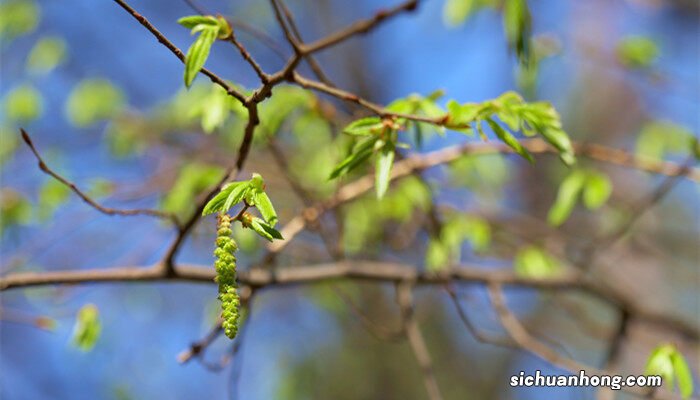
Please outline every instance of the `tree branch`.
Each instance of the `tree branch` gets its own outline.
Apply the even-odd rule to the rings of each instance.
[[[99,204],[80,189],[72,182],[63,177],[50,168],[46,164],[33,143],[29,135],[24,129],[20,129],[21,135],[23,140],[31,150],[38,162],[39,169],[43,172],[55,179],[72,190],[76,194],[86,203],[103,214],[112,215],[130,216],[143,215],[154,217],[161,219],[169,219],[175,226],[179,226],[179,222],[177,218],[174,214],[158,210],[148,209],[120,209],[105,207]]]

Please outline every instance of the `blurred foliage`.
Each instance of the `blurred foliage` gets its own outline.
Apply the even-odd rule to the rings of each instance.
[[[613,189],[612,183],[606,174],[593,170],[573,169],[560,184],[556,199],[549,211],[548,220],[551,225],[557,226],[563,223],[567,220],[582,195],[584,205],[591,210],[599,208],[607,201]]]
[[[171,212],[181,217],[186,217],[194,211],[194,203],[192,199],[195,199],[200,193],[216,184],[221,178],[224,170],[220,167],[194,162],[190,162],[181,167],[176,181],[169,191],[163,198],[161,204],[162,209],[166,211]]]
[[[8,187],[0,188],[0,233],[4,233],[7,228],[14,225],[25,225],[31,222],[32,218],[32,206],[28,199],[20,193]]]
[[[67,201],[71,192],[70,188],[55,179],[48,179],[39,192],[38,209],[38,217],[42,220],[47,220],[52,217],[54,212],[59,206]]]
[[[68,98],[66,106],[66,114],[70,122],[77,127],[83,128],[91,125],[101,120],[108,119],[115,116],[125,106],[125,98],[123,92],[117,87],[107,80],[99,78],[83,79],[73,89]]]
[[[417,211],[426,211],[430,203],[431,196],[429,190],[423,182],[414,177],[407,177],[396,184],[383,199],[378,200],[368,196],[364,196],[358,200],[352,202],[343,209],[344,220],[343,229],[343,246],[347,253],[352,254],[367,250],[374,243],[379,245],[384,226],[388,222],[393,221],[405,225],[413,223],[412,218]]]
[[[72,342],[74,346],[83,351],[87,352],[92,350],[100,336],[102,327],[99,317],[99,309],[93,304],[85,304],[78,312],[74,327]]]
[[[24,84],[15,88],[6,95],[4,101],[4,108],[6,117],[10,120],[22,123],[27,123],[40,117],[43,112],[43,100],[41,94],[32,86],[28,84]]]
[[[641,156],[648,157],[658,160],[662,160],[667,155],[674,155],[678,154],[682,155],[691,154],[696,140],[695,136],[688,130],[684,127],[668,121],[651,121],[643,126],[637,138],[636,149],[636,154]]]
[[[630,36],[624,38],[618,42],[616,50],[618,61],[624,66],[631,69],[640,69],[649,68],[658,57],[659,53],[659,49],[657,43],[653,40],[647,37],[641,36]]]
[[[27,59],[26,68],[29,72],[39,75],[46,74],[65,61],[67,50],[66,44],[61,38],[55,37],[47,36],[40,39],[31,50]]]
[[[0,36],[5,40],[9,41],[19,36],[33,32],[36,28],[40,19],[40,9],[34,1],[22,0],[10,0],[0,4]]]
[[[559,260],[554,257],[541,247],[533,246],[528,246],[519,250],[514,259],[514,271],[520,276],[530,278],[535,278],[542,279],[551,278],[561,273],[563,269]]]
[[[476,216],[464,214],[447,215],[446,221],[442,226],[438,237],[433,237],[429,240],[426,252],[426,267],[432,271],[439,271],[450,267],[459,264],[461,257],[462,245],[466,242],[470,243],[472,248],[476,252],[481,252],[487,249],[491,241],[491,228],[488,222]]]

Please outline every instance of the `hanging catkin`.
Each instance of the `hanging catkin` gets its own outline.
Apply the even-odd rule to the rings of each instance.
[[[219,298],[221,302],[222,312],[222,326],[227,337],[232,339],[237,335],[238,327],[240,300],[237,290],[236,275],[236,259],[234,254],[238,247],[232,237],[231,222],[232,218],[226,214],[221,214],[218,219],[217,229],[216,248],[214,252],[216,259],[214,266],[216,270],[216,281],[219,287]]]

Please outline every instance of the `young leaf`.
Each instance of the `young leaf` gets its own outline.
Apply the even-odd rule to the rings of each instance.
[[[381,150],[377,158],[376,164],[375,181],[377,198],[380,199],[385,195],[389,185],[391,169],[395,158],[395,152],[393,144],[387,143]]]
[[[552,225],[556,226],[560,225],[568,218],[571,213],[584,186],[586,178],[586,174],[579,170],[575,170],[567,176],[561,184],[555,202],[549,212],[548,217],[548,222]]]
[[[80,309],[77,315],[73,335],[73,344],[81,350],[84,351],[90,351],[95,345],[101,333],[101,324],[99,318],[99,312],[97,307],[92,304],[87,304]]]
[[[188,50],[185,61],[185,65],[184,80],[185,86],[189,88],[194,80],[197,74],[203,67],[209,55],[211,47],[215,41],[219,32],[218,24],[213,26],[205,25],[197,25],[194,29],[201,27],[201,33],[190,47]]]
[[[534,160],[530,154],[520,143],[515,137],[490,118],[488,118],[487,122],[491,128],[500,140],[513,149],[516,153],[520,155],[532,163]]]
[[[177,23],[188,29],[193,29],[197,26],[200,25],[217,26],[218,24],[217,19],[211,16],[192,15],[194,16],[188,16],[178,19]]]
[[[666,385],[671,389],[673,388],[675,375],[674,370],[674,366],[671,357],[672,354],[675,350],[675,346],[668,344],[667,344],[656,347],[652,352],[647,361],[644,374],[648,376],[651,375],[656,375],[661,376]]]
[[[255,195],[254,200],[254,204],[255,206],[261,214],[263,218],[270,226],[274,226],[276,223],[278,218],[274,208],[268,196],[265,192],[260,192]]]
[[[518,58],[521,63],[526,64],[530,57],[531,16],[526,0],[506,0],[504,6],[503,14],[504,26],[510,49],[514,49]]]
[[[242,182],[236,182],[231,184],[232,188],[221,210],[220,211],[226,212],[234,205],[242,201],[249,189],[249,183],[244,181]]]
[[[271,242],[275,239],[283,240],[281,233],[272,227],[260,218],[252,218],[250,223],[250,227],[257,233],[266,239]]]
[[[612,184],[606,174],[593,171],[587,173],[586,182],[583,191],[583,204],[589,209],[596,209],[602,206],[608,199],[612,191]]]
[[[338,165],[334,169],[330,174],[329,179],[333,179],[346,174],[358,166],[366,160],[372,155],[373,149],[378,139],[377,137],[372,137],[361,143],[348,157],[347,157]]]
[[[690,398],[693,392],[693,378],[689,367],[685,359],[678,349],[674,349],[675,351],[670,355],[671,361],[677,380],[679,390],[683,399]]]
[[[380,132],[383,127],[381,119],[377,117],[367,117],[355,121],[346,126],[343,130],[344,133],[352,135],[361,136],[368,136]]]

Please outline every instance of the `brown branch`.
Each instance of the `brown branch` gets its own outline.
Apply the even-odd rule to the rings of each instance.
[[[269,79],[269,75],[264,72],[262,68],[243,45],[237,39],[235,35],[235,30],[232,30],[228,40],[230,42],[238,49],[241,55],[248,63],[253,69],[260,79],[263,84],[267,83]],[[229,22],[230,26],[232,24]]]
[[[25,130],[20,128],[21,135],[23,140],[31,150],[38,162],[39,169],[43,172],[55,179],[72,190],[76,194],[86,203],[103,214],[112,215],[131,216],[142,215],[171,220],[175,226],[179,226],[179,222],[176,216],[171,213],[158,210],[148,209],[120,209],[105,207],[98,203],[81,190],[72,182],[63,177],[50,168],[47,165],[39,153],[29,135]]]
[[[689,339],[697,341],[700,337],[700,333],[695,325],[684,321],[665,313],[659,313],[641,308],[632,300],[623,299],[616,293],[591,281],[577,273],[573,273],[549,279],[522,278],[509,269],[485,269],[477,267],[464,266],[454,267],[439,274],[418,271],[415,267],[392,263],[359,260],[327,263],[310,266],[298,266],[274,269],[258,268],[238,272],[238,282],[253,289],[300,284],[309,284],[336,279],[345,279],[386,283],[410,280],[422,285],[437,285],[452,282],[465,282],[520,286],[546,290],[561,290],[574,289],[590,294],[616,307],[627,310],[638,321],[665,327],[677,331]],[[79,284],[105,282],[184,281],[193,282],[212,283],[215,275],[212,267],[181,264],[177,266],[171,275],[166,274],[161,264],[146,267],[128,267],[101,269],[13,273],[0,278],[0,291],[11,289],[64,284]]]
[[[301,47],[302,53],[307,54],[317,52],[333,46],[358,34],[366,34],[378,26],[384,21],[401,13],[415,10],[418,5],[418,0],[408,0],[393,7],[385,10],[379,10],[370,18],[358,21],[336,32],[330,34],[312,43],[307,44]]]
[[[176,46],[171,42],[153,25],[144,17],[122,0],[113,0],[133,17],[153,35],[158,41],[172,52],[181,62],[185,63],[185,54]],[[242,104],[246,104],[246,97],[223,79],[217,75],[205,68],[201,68],[201,72],[208,77],[214,83],[224,88],[229,95],[239,100]]]

